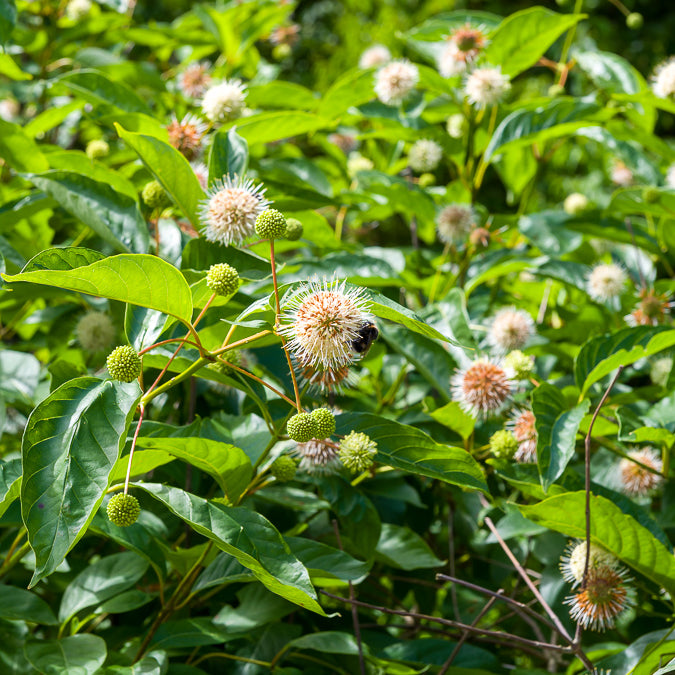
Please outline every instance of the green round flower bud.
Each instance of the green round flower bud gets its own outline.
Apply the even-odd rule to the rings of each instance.
[[[296,241],[302,237],[304,230],[302,223],[298,220],[294,218],[290,218],[286,220],[286,230],[284,235],[286,239],[292,241]]]
[[[436,182],[435,176],[431,173],[423,173],[419,176],[418,183],[420,187],[428,187],[434,185]]]
[[[589,201],[587,197],[580,193],[575,192],[570,194],[564,199],[563,208],[566,213],[570,215],[579,215],[585,212],[589,207]]]
[[[289,437],[293,440],[300,443],[308,442],[314,438],[317,432],[317,426],[315,421],[311,414],[307,413],[300,413],[291,417],[287,423],[287,429]]]
[[[519,443],[511,432],[507,430],[499,430],[492,435],[489,442],[489,449],[495,458],[511,459],[515,454],[519,447]]]
[[[526,380],[530,378],[534,371],[534,361],[533,357],[529,356],[519,350],[515,350],[508,353],[504,360],[504,366],[512,371],[514,379],[519,380]]]
[[[285,43],[274,46],[272,53],[273,57],[276,61],[280,61],[286,59],[291,54],[292,50],[291,46]]]
[[[107,368],[112,379],[123,382],[131,382],[137,378],[141,372],[141,360],[138,354],[133,347],[126,345],[117,347],[111,352],[107,358],[106,363]]]
[[[211,266],[207,272],[206,277],[206,283],[208,288],[213,292],[220,296],[225,296],[233,294],[238,290],[239,284],[239,276],[237,270],[233,267],[225,263],[220,263]]]
[[[231,375],[235,372],[231,365],[241,366],[244,359],[241,350],[237,349],[233,350],[230,350],[221,355],[222,360],[219,359],[209,364],[208,368],[216,371],[224,375]]]
[[[92,160],[107,156],[109,152],[109,145],[105,140],[99,139],[88,142],[85,152],[88,157]]]
[[[328,408],[320,408],[312,411],[311,415],[316,425],[316,429],[314,437],[320,440],[330,437],[335,431],[336,425],[333,413]]]
[[[160,183],[156,179],[147,183],[142,190],[142,200],[150,209],[159,208],[163,209],[167,207],[171,204],[171,200]]]
[[[629,29],[633,30],[637,30],[643,27],[644,20],[642,14],[635,12],[631,12],[626,18],[626,25]]]
[[[264,239],[277,239],[285,236],[287,225],[286,219],[280,212],[274,209],[267,209],[257,216],[255,223],[255,230],[258,236]]]
[[[297,465],[293,458],[288,455],[282,455],[274,461],[270,467],[270,472],[275,478],[281,482],[287,482],[293,479],[297,469]]]
[[[338,454],[339,458],[343,465],[353,473],[362,472],[370,468],[374,462],[374,458],[377,452],[377,443],[373,441],[364,433],[352,431],[340,442]]]
[[[75,334],[79,343],[85,350],[94,352],[109,349],[114,343],[116,335],[116,330],[114,325],[108,315],[102,312],[90,311],[79,320],[75,329]]]
[[[642,196],[645,202],[652,204],[658,202],[660,198],[660,193],[658,189],[654,187],[649,187],[643,190]]]
[[[555,84],[550,86],[548,90],[548,94],[551,98],[555,98],[564,95],[565,91],[564,87],[558,84]]]
[[[106,509],[109,520],[114,524],[120,527],[127,527],[135,523],[138,518],[141,510],[139,502],[133,495],[121,493],[118,493],[111,498]]]

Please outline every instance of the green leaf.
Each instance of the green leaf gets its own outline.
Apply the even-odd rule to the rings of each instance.
[[[4,514],[9,507],[20,494],[21,480],[22,474],[21,459],[18,458],[10,460],[5,460],[0,463],[0,517]]]
[[[168,658],[166,652],[160,651],[156,651],[149,654],[139,661],[129,666],[121,666],[117,665],[108,667],[99,675],[166,675],[168,666]],[[194,669],[186,673],[184,671],[183,675],[202,675],[203,671],[198,669]]]
[[[174,650],[190,648],[200,646],[221,644],[229,639],[228,632],[221,627],[216,626],[211,618],[198,618],[174,620],[163,623],[158,629],[151,642],[152,646],[156,649],[170,649]]]
[[[227,131],[219,130],[213,137],[209,157],[209,183],[228,174],[245,176],[248,165],[248,145],[246,140],[237,134],[235,126]]]
[[[7,42],[16,24],[17,18],[17,11],[15,3],[15,0],[6,0],[0,4],[0,42],[4,46]]]
[[[60,639],[52,640],[42,639],[38,641],[28,642],[25,647],[25,654],[28,660],[39,673],[83,675],[94,675],[103,664],[107,655],[106,642],[100,637],[88,634],[80,634]]]
[[[237,501],[250,482],[253,472],[253,468],[250,460],[243,450],[232,445],[204,438],[155,438],[139,437],[137,447],[164,451],[192,465],[213,477],[221,489],[233,503]]]
[[[145,573],[148,567],[148,563],[133,552],[125,552],[111,555],[103,558],[86,567],[70,583],[63,594],[59,611],[59,622],[64,623],[76,614],[82,610],[96,606],[135,585]]]
[[[249,634],[254,629],[272,622],[276,622],[296,609],[294,605],[271,593],[262,584],[255,583],[244,586],[237,594],[238,603],[236,607],[227,605],[218,612],[213,619],[213,624],[226,629],[229,635],[238,634]]]
[[[0,75],[3,75],[8,78],[16,81],[29,80],[33,77],[28,73],[22,70],[19,66],[8,54],[4,53],[0,55]],[[2,19],[0,15],[0,26],[2,23]]]
[[[135,200],[126,195],[117,192],[110,186],[75,172],[54,170],[39,174],[26,174],[25,178],[48,195],[73,216],[89,227],[104,240],[122,252],[144,253],[148,250],[149,236],[145,221]]]
[[[318,116],[314,114],[298,111],[282,111],[278,112],[267,112],[240,119],[223,126],[222,130],[228,130],[236,125],[238,134],[251,145],[257,143],[268,143],[314,131],[331,126],[331,122],[327,119]]]
[[[653,421],[647,418],[643,419],[627,406],[622,406],[616,410],[616,417],[619,424],[619,428],[618,439],[624,442],[635,443],[646,443],[667,444],[670,448],[675,440],[675,433],[671,430],[653,426]]]
[[[46,625],[57,625],[58,621],[47,603],[35,593],[14,586],[0,585],[0,593],[3,601],[0,605],[0,618],[7,620],[27,622]]]
[[[675,345],[675,331],[665,326],[639,326],[620,330],[612,334],[593,338],[584,343],[576,359],[574,372],[576,384],[580,387],[582,397],[593,384],[597,382],[620,366],[630,365],[643,358],[651,356]]]
[[[124,329],[130,344],[139,352],[144,348],[150,346],[156,341],[163,331],[167,322],[166,316],[161,312],[136,305],[128,304],[126,307]]]
[[[505,18],[492,35],[484,53],[486,62],[501,65],[502,72],[513,77],[535,64],[560,35],[575,25],[587,15],[569,14],[562,15],[538,6],[517,12]]]
[[[82,247],[69,247],[67,248],[55,248],[43,250],[28,261],[21,271],[22,273],[39,271],[44,270],[56,270],[65,271],[79,268],[104,259],[104,255],[97,251]]]
[[[355,639],[351,634],[335,631],[325,631],[327,632],[310,633],[288,643],[291,648],[305,650],[309,649],[318,651],[322,653],[329,654],[359,655],[359,649]],[[364,653],[368,655],[369,651],[367,645],[363,645]]]
[[[22,517],[28,532],[28,539],[37,559],[31,586],[54,571],[83,534],[102,501],[109,482],[109,475],[126,440],[126,434],[141,393],[137,383],[128,384],[84,377],[69,381],[54,391],[34,409],[27,423],[22,442],[23,476],[21,491]]]
[[[618,506],[603,497],[591,495],[591,541],[613,554],[623,562],[664,588],[670,593],[675,593],[675,556],[647,530],[632,517],[621,512]],[[548,528],[571,537],[585,539],[585,493],[581,491],[551,497],[535,505],[517,507],[525,517]]]
[[[317,585],[328,586],[336,585],[348,581],[356,581],[366,576],[370,568],[369,564],[357,560],[343,551],[310,539],[299,537],[286,537],[286,541],[293,553],[309,571],[313,583]]]
[[[590,400],[586,399],[570,411],[564,397],[558,388],[544,382],[533,391],[532,404],[538,436],[537,449],[537,460],[543,489],[546,493],[549,488],[562,474],[575,453],[576,437],[580,424],[590,405]]]
[[[0,156],[12,168],[20,172],[43,172],[49,170],[49,165],[46,159],[33,139],[23,131],[20,126],[0,119]]]
[[[179,489],[158,484],[145,483],[137,485],[164,504],[170,511],[189,524],[199,533],[211,540],[222,550],[236,558],[239,563],[250,570],[269,590],[300,606],[325,616],[317,600],[306,569],[290,552],[286,543],[273,525],[260,515],[246,508],[227,507],[217,503],[208,501]]]
[[[567,221],[573,218],[562,210],[544,210],[539,212],[521,216],[518,222],[518,230],[535,246],[545,255],[558,256],[574,251],[581,245],[583,238],[581,234],[567,229]]]
[[[248,86],[246,101],[248,106],[252,108],[284,108],[307,111],[314,110],[321,100],[309,89],[296,83],[280,80],[274,80],[261,85]]]
[[[375,415],[362,413],[348,413],[337,416],[336,421],[338,426],[337,433],[346,434],[353,430],[365,433],[378,444],[376,461],[417,475],[421,475],[458,485],[468,489],[476,489],[487,492],[487,485],[481,468],[469,453],[460,448],[437,443],[425,433],[413,427]]]
[[[271,275],[270,261],[251,253],[231,246],[224,247],[199,237],[188,242],[183,251],[181,262],[181,268],[205,271],[212,265],[220,263],[226,263],[238,270],[241,278],[258,280],[263,279]]]
[[[333,119],[339,118],[351,108],[367,102],[374,98],[374,73],[370,70],[362,70],[358,68],[354,68],[343,73],[339,77],[323,95],[318,110],[318,114],[326,118]]]
[[[192,319],[192,300],[190,288],[182,274],[171,265],[155,256],[142,254],[120,254],[70,270],[45,270],[25,272],[14,275],[2,275],[4,280],[10,283],[20,281],[45,285],[107,298],[142,306],[174,316],[186,323]]]
[[[656,216],[663,216],[669,219],[675,218],[675,191],[670,188],[651,188],[653,197],[648,200],[644,199],[644,189],[640,187],[623,189],[615,191],[607,208],[609,212],[625,214],[642,214],[649,213]]]
[[[457,402],[452,401],[430,413],[431,417],[444,426],[456,432],[465,440],[469,438],[473,432],[476,420],[474,418],[463,411]]]
[[[168,194],[196,229],[200,227],[198,209],[200,200],[204,199],[204,193],[192,168],[184,156],[169,144],[155,137],[127,131],[118,124],[114,125],[120,136],[138,155],[148,169],[160,183]]]
[[[416,533],[409,528],[383,522],[380,537],[376,550],[376,560],[395,568],[409,571],[417,569],[432,568],[442,566],[444,562],[436,557],[426,542]]]
[[[136,93],[133,89],[119,82],[114,82],[99,71],[85,69],[75,72],[71,72],[59,78],[59,82],[78,94],[85,100],[95,105],[100,104],[112,105],[125,112],[137,112],[151,115],[151,111],[147,105]]]

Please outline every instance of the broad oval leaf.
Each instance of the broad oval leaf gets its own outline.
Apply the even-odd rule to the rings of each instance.
[[[29,260],[21,272],[31,272],[43,270],[58,270],[63,271],[75,269],[104,259],[105,257],[102,253],[83,247],[69,247],[65,248],[53,248],[42,251]]]
[[[608,551],[635,570],[661,586],[670,593],[675,593],[675,556],[645,528],[609,500],[603,497],[591,495],[591,541]],[[517,506],[526,518],[568,536],[584,539],[586,535],[585,522],[585,493],[580,491],[551,497],[531,506]]]
[[[129,425],[141,393],[137,383],[126,384],[92,377],[83,377],[65,383],[38,405],[30,416],[23,436],[22,453],[24,475],[21,488],[22,517],[28,532],[28,539],[36,558],[36,567],[30,586],[52,573],[83,534],[102,501],[109,482],[109,475],[123,447]]]
[[[104,104],[114,106],[125,112],[138,112],[147,114],[151,112],[146,103],[129,87],[119,82],[112,81],[101,72],[94,70],[81,70],[76,72],[71,72],[59,78],[59,82],[77,93],[84,99],[94,104]]]
[[[226,174],[244,176],[248,166],[248,144],[246,140],[237,134],[235,126],[227,131],[220,130],[214,135],[209,156],[209,183],[222,178]]]
[[[432,568],[443,566],[444,562],[436,557],[426,542],[416,533],[409,528],[391,524],[383,523],[375,555],[375,559],[397,569],[410,570]]]
[[[28,660],[39,673],[71,673],[79,675],[94,675],[104,663],[107,655],[106,641],[100,637],[88,634],[80,634],[60,639],[28,642],[25,647],[25,653]]]
[[[17,458],[8,460],[0,462],[0,517],[3,515],[15,499],[19,497],[20,491],[22,474],[21,459]]]
[[[20,281],[45,285],[107,298],[154,309],[176,317],[186,323],[192,319],[192,297],[190,289],[184,277],[178,270],[168,263],[155,256],[143,254],[120,254],[70,270],[45,270],[24,272],[11,276],[2,274],[4,281],[13,282]]]
[[[7,164],[17,171],[34,172],[42,172],[49,170],[49,164],[36,143],[19,125],[0,119],[0,155]]]
[[[318,110],[319,114],[327,118],[335,119],[347,112],[351,107],[360,105],[369,101],[375,97],[374,90],[374,73],[369,70],[363,70],[359,68],[355,68],[344,73],[336,80],[323,96]]]
[[[238,134],[247,141],[249,145],[256,143],[267,143],[303,134],[330,126],[331,121],[313,114],[299,111],[283,111],[279,112],[267,112],[240,119],[223,126],[225,131],[236,125]]]
[[[5,585],[0,585],[0,596],[3,600],[0,604],[0,619],[19,621],[48,625],[57,625],[58,621],[48,604],[40,597],[34,593],[21,588]]]

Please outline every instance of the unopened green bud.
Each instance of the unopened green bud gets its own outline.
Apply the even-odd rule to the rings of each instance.
[[[490,439],[489,445],[491,453],[494,457],[502,459],[511,459],[515,454],[518,449],[519,443],[511,432],[507,430],[498,430]]]
[[[314,439],[317,432],[317,427],[315,419],[308,413],[300,413],[291,417],[287,423],[287,429],[289,437],[293,440],[299,443],[304,443]]]
[[[120,493],[113,496],[110,500],[106,509],[109,520],[114,524],[120,527],[127,527],[135,523],[141,511],[139,501],[132,495]]]
[[[364,433],[352,431],[340,443],[338,454],[339,458],[343,465],[353,473],[363,472],[371,467],[374,462],[374,458],[377,453],[377,443],[373,441]]]
[[[220,296],[226,296],[235,293],[239,287],[239,276],[237,270],[233,267],[225,263],[219,263],[211,266],[207,272],[206,279],[207,287],[213,292]]]
[[[280,212],[274,209],[267,209],[259,214],[255,222],[255,230],[258,236],[264,239],[277,239],[285,236],[287,225],[286,220]]]
[[[115,348],[109,355],[106,361],[106,365],[110,375],[113,380],[130,383],[137,378],[141,372],[141,361],[139,356],[133,347],[126,345]]]

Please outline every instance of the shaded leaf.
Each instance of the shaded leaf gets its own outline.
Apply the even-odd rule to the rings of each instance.
[[[444,561],[438,559],[433,553],[426,542],[417,534],[409,528],[391,524],[383,523],[380,536],[376,550],[376,559],[396,569],[410,570],[439,567],[443,565]]]
[[[104,73],[94,70],[83,69],[76,72],[71,72],[60,77],[58,81],[73,91],[78,93],[84,100],[94,104],[104,104],[114,106],[125,112],[136,112],[151,114],[149,107],[131,88],[122,83],[110,80]]]
[[[48,640],[44,639],[27,643],[25,647],[25,653],[28,660],[40,673],[76,673],[80,675],[94,675],[103,664],[107,655],[106,642],[100,637],[88,634],[80,634],[55,640]]]

